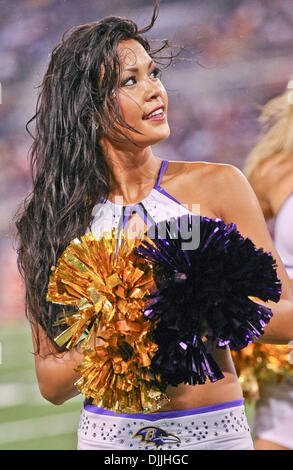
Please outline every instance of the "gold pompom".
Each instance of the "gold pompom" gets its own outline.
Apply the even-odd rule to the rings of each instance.
[[[134,413],[156,411],[167,398],[163,393],[159,376],[154,376],[150,369],[151,360],[158,347],[152,340],[153,331],[155,324],[144,317],[143,311],[147,295],[154,286],[152,264],[135,256],[132,250],[141,243],[141,238],[128,239],[123,231],[116,254],[117,231],[113,228],[111,234],[104,234],[99,241],[93,233],[86,234],[79,239],[73,240],[58,260],[56,267],[53,267],[48,288],[47,300],[58,304],[75,306],[77,310],[72,313],[64,312],[54,325],[67,324],[69,327],[54,339],[59,346],[66,344],[67,349],[72,349],[82,338],[81,347],[84,353],[85,360],[77,369],[82,375],[76,386],[87,398],[91,398],[94,404],[116,412]]]
[[[259,391],[263,382],[274,379],[280,382],[286,377],[293,375],[293,368],[289,361],[289,349],[287,345],[276,345],[257,343],[251,343],[245,348],[239,351],[232,351],[232,356],[245,399],[250,403],[259,399]]]

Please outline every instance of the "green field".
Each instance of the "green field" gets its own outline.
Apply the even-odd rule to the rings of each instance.
[[[0,369],[0,450],[7,449],[19,450],[26,449],[32,450],[59,449],[67,450],[76,449],[76,435],[79,419],[79,412],[82,407],[83,397],[80,395],[60,406],[52,405],[42,397],[39,391],[35,373],[31,332],[29,324],[25,324],[1,327],[0,338],[2,354]]]
[[[76,435],[79,419],[79,413],[82,407],[83,397],[80,395],[60,406],[53,405],[46,401],[40,394],[35,374],[33,351],[30,326],[26,323],[19,325],[1,327],[0,336],[2,355],[0,367],[0,449],[27,450],[67,450],[76,449]],[[251,419],[252,409],[250,407],[247,411],[249,422]]]

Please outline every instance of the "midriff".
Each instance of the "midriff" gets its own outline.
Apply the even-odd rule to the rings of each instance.
[[[224,378],[212,383],[208,378],[205,384],[197,385],[180,384],[176,387],[172,386],[167,386],[166,393],[170,400],[160,408],[160,411],[167,411],[189,409],[203,407],[240,399],[243,398],[243,394],[234,366],[231,356],[230,350],[227,346],[225,349],[218,349],[214,348],[212,352],[213,357],[224,374]]]
[[[197,385],[190,385],[182,383],[177,386],[168,386],[165,392],[169,399],[166,404],[162,404],[160,410],[152,413],[165,411],[169,411],[198,408],[243,399],[243,394],[234,366],[229,348],[227,347],[224,349],[213,349],[212,354],[218,365],[223,373],[224,378],[212,383],[208,378],[205,384]],[[92,400],[87,398],[86,402],[92,405]]]

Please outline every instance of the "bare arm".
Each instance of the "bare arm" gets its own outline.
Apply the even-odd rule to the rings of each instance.
[[[33,344],[35,355],[35,364],[36,374],[41,394],[44,398],[54,404],[59,405],[72,398],[80,393],[74,384],[82,375],[74,370],[77,366],[83,362],[84,358],[79,345],[71,350],[60,353],[52,341],[48,340],[45,331],[39,326],[40,346],[40,351],[37,355],[36,329],[32,324],[32,332]],[[48,355],[52,350],[56,355]],[[47,341],[51,342],[48,348]]]
[[[220,217],[227,223],[233,222],[237,224],[237,228],[242,235],[251,239],[257,248],[262,248],[266,251],[271,253],[277,264],[277,274],[282,284],[282,293],[280,301],[277,303],[271,301],[265,302],[258,301],[271,309],[273,313],[273,317],[265,329],[264,335],[259,338],[260,342],[275,344],[286,344],[293,339],[293,291],[287,273],[279,255],[275,248],[267,227],[262,211],[256,196],[244,174],[238,169],[232,165],[221,165],[217,176],[218,204],[218,212]]]

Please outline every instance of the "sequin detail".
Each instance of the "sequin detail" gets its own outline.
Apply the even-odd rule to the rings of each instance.
[[[228,436],[231,437],[241,434],[250,434],[250,430],[246,418],[244,406],[232,407],[228,414],[226,410],[221,410],[214,412],[168,419],[161,419],[153,422],[134,419],[123,418],[108,416],[106,420],[98,414],[91,413],[83,409],[81,413],[81,417],[78,431],[79,435],[97,443],[101,442],[106,443],[114,449],[139,449],[143,450],[147,449],[179,449],[185,446],[192,445],[193,442],[210,441]]]

